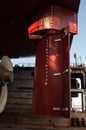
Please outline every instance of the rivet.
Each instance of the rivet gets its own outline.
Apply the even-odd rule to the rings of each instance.
[[[44,49],[47,51],[48,51],[48,48]]]
[[[46,85],[49,83],[45,82],[45,86]]]
[[[48,74],[48,71],[46,71],[46,74]]]
[[[48,77],[47,73],[45,76]]]

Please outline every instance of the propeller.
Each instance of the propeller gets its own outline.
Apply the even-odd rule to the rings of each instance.
[[[2,113],[5,108],[7,102],[8,92],[7,84],[10,82],[12,82],[14,78],[13,71],[13,65],[9,57],[7,56],[3,56],[0,63],[0,113]]]

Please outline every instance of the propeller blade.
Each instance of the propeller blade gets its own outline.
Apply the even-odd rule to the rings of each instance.
[[[1,63],[4,68],[8,71],[14,72],[13,71],[13,65],[9,57],[7,56],[3,56],[1,60]]]
[[[7,102],[7,98],[8,94],[7,85],[6,84],[2,86],[2,88],[0,96],[0,113],[2,113],[5,108]]]

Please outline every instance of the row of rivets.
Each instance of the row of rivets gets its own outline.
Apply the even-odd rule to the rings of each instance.
[[[48,59],[49,53],[48,44],[48,40],[46,40],[45,55],[46,59],[45,60],[45,85],[49,84],[48,83]]]
[[[77,31],[77,25],[75,23],[74,26],[75,31]],[[73,14],[76,19],[76,13]]]
[[[50,22],[51,28],[53,25],[53,18],[54,12],[54,8],[55,7],[51,6],[51,13]]]

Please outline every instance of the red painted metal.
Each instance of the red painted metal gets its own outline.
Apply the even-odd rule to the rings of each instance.
[[[77,28],[77,15],[76,13],[64,8],[54,5],[52,6],[50,5],[46,7],[41,9],[36,13],[34,17],[34,20],[33,25],[32,23],[30,27],[29,25],[28,31],[29,35],[34,33],[38,33],[38,31],[39,31],[43,30],[42,31],[47,29],[51,29],[60,30],[64,28],[67,28],[70,33],[76,34],[78,29]]]
[[[70,40],[69,39],[69,35],[66,35],[62,33],[63,34],[55,35],[51,35],[47,36],[39,42],[37,46],[36,58],[36,62],[35,79],[34,83],[33,102],[33,106],[32,111],[33,109],[33,114],[37,115],[50,116],[70,117],[70,87],[69,82],[70,78],[69,60],[69,49],[70,43],[69,45]]]
[[[57,116],[70,118],[70,66],[69,68],[70,63],[69,59],[70,53],[69,55],[70,45],[70,34],[72,35],[77,33],[77,15],[76,13],[62,7],[61,7],[54,5],[49,5],[44,8],[39,9],[39,10],[35,15],[31,25],[28,29],[29,35],[40,35],[43,37],[42,38],[37,45],[36,56],[36,65],[35,76],[34,85],[32,110],[34,115],[51,116]]]

